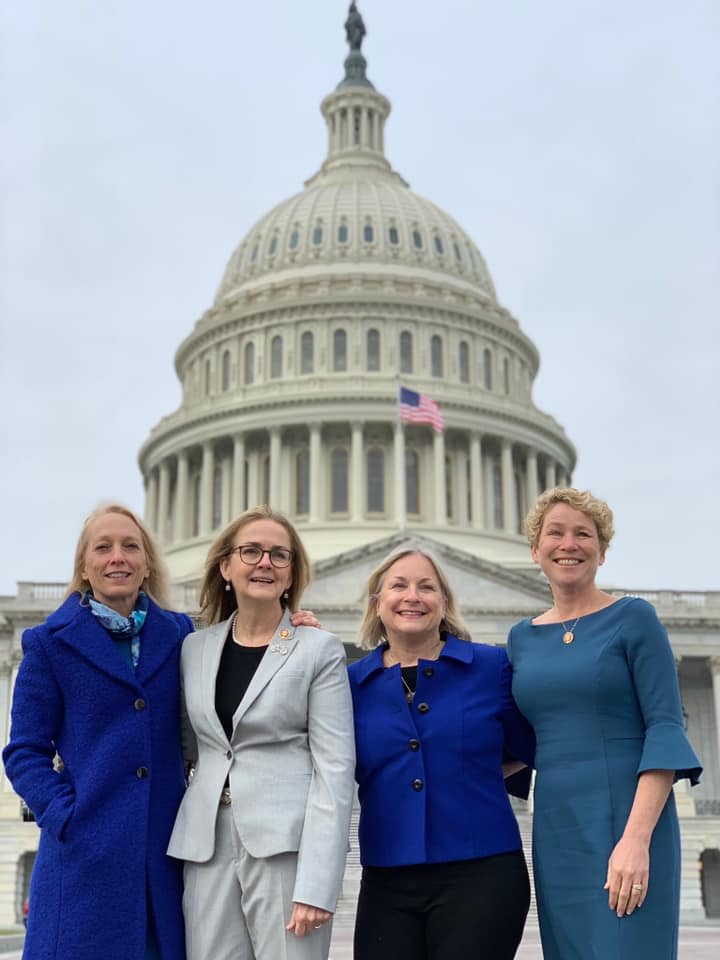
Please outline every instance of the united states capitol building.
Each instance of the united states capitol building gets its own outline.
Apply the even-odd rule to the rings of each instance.
[[[368,572],[392,549],[410,540],[430,548],[445,566],[475,640],[502,645],[512,623],[547,607],[550,593],[530,559],[521,519],[541,489],[570,482],[577,457],[572,442],[553,416],[536,408],[531,394],[539,363],[538,350],[498,299],[488,268],[475,242],[451,216],[414,192],[386,158],[383,139],[392,104],[369,80],[360,42],[347,29],[351,47],[342,81],[320,104],[327,126],[327,156],[300,192],[276,206],[252,226],[228,259],[215,299],[176,350],[175,367],[182,386],[182,405],[163,419],[143,442],[138,456],[146,491],[146,518],[163,548],[179,609],[197,610],[198,581],[207,550],[218,529],[247,507],[266,502],[286,513],[296,524],[314,562],[315,580],[303,598],[325,627],[340,634],[353,658]],[[682,920],[689,923],[720,915],[720,592],[644,591],[668,629],[675,654],[689,735],[705,767],[702,783],[690,793],[683,783],[676,787],[683,837]],[[21,803],[0,771],[0,927],[18,923],[39,838],[36,824],[21,820]],[[0,597],[0,735],[7,741],[12,690],[21,655],[21,633],[59,605],[65,584],[21,582],[15,596]],[[445,428],[401,422],[397,411],[399,386],[433,398],[441,408]],[[529,836],[530,810],[518,810],[524,837]],[[637,593],[631,584],[612,593]]]

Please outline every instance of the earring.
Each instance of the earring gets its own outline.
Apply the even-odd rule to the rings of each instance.
[[[286,604],[289,599],[289,592],[286,590],[283,594],[282,599]]]
[[[225,592],[230,592],[231,590],[231,586],[230,581],[226,581],[225,586]]]

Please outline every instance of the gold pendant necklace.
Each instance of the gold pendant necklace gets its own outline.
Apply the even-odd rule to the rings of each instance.
[[[578,616],[575,621],[570,628],[566,625],[564,621],[561,621],[563,627],[565,631],[562,640],[565,645],[573,644],[572,643],[574,640],[574,631],[581,616]]]
[[[415,695],[415,691],[411,688],[405,679],[401,671],[401,678],[403,685],[405,689],[405,697],[408,704],[412,706],[414,699]]]

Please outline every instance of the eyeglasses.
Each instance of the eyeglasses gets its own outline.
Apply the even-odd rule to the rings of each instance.
[[[294,558],[294,552],[287,548],[276,546],[269,549],[264,549],[256,544],[243,544],[235,547],[230,550],[230,554],[235,553],[239,554],[241,561],[249,565],[254,565],[260,562],[263,556],[267,554],[273,567],[280,568],[288,567]]]

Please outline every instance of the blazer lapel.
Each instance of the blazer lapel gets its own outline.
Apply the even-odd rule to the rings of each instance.
[[[204,637],[202,655],[201,670],[202,698],[208,723],[218,738],[224,743],[228,742],[226,733],[219,718],[215,707],[216,699],[216,684],[219,665],[230,622],[230,619],[206,629]]]
[[[286,610],[264,655],[240,703],[233,716],[233,738],[237,730],[238,724],[248,709],[277,672],[287,661],[297,642],[295,635],[295,629],[290,622],[290,613]]]

